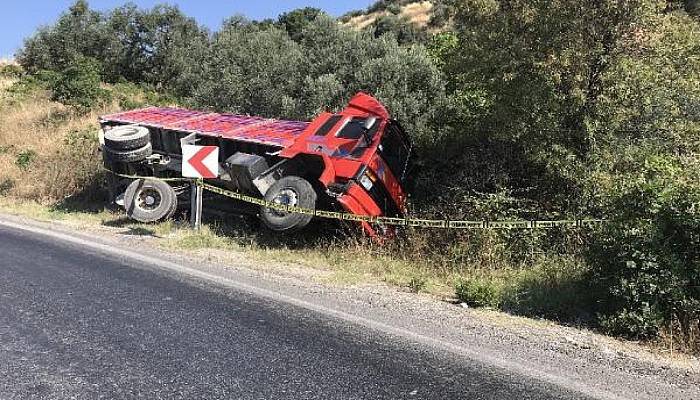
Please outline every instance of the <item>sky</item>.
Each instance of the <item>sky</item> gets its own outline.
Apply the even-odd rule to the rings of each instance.
[[[280,1],[264,0],[130,0],[141,7],[149,8],[157,4],[167,3],[178,5],[184,13],[195,18],[201,23],[213,30],[217,29],[223,20],[233,15],[240,14],[244,15],[251,19],[273,18],[284,12],[294,9],[308,6],[320,8],[332,15],[339,16],[351,10],[362,9],[373,3],[375,0],[284,0]],[[23,42],[24,38],[30,36],[38,27],[52,23],[72,4],[74,0],[10,0],[3,3],[3,14],[0,25],[0,58],[11,58]],[[124,4],[129,0],[90,0],[89,3],[92,8],[100,10],[107,10]]]

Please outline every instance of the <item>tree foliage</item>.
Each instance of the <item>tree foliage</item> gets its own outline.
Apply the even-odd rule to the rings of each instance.
[[[233,112],[282,117],[295,117],[297,108],[296,99],[290,96],[298,90],[302,73],[300,68],[303,57],[303,53],[299,45],[290,39],[285,31],[276,27],[262,28],[248,22],[230,21],[215,36],[205,58],[200,61],[204,66],[204,71],[196,85],[194,101],[200,105]]]
[[[410,44],[426,41],[427,35],[425,31],[418,27],[405,17],[393,14],[389,14],[378,17],[372,25],[373,32],[375,37],[379,37],[386,34],[393,34],[396,38],[399,44]]]
[[[322,15],[326,15],[323,11],[317,8],[307,7],[306,8],[294,10],[283,14],[278,18],[278,23],[284,28],[291,39],[297,41],[301,38],[303,30],[307,27],[308,24],[312,22],[318,17]]]
[[[51,70],[60,72],[82,58],[90,58],[99,62],[102,79],[113,82],[123,80],[148,83],[163,88],[175,88],[180,91],[186,91],[187,85],[185,72],[190,64],[201,58],[207,46],[208,34],[191,18],[187,17],[173,6],[157,6],[150,10],[141,10],[130,4],[104,13],[91,10],[86,0],[78,0],[54,25],[40,29],[35,35],[27,40],[17,59],[29,71]]]
[[[81,57],[88,57],[98,61],[103,78],[112,82],[123,80],[146,84],[172,92],[193,105],[228,111],[278,117],[310,119],[323,109],[341,108],[356,91],[364,90],[381,98],[421,136],[427,129],[434,112],[431,103],[444,97],[441,73],[434,67],[421,45],[403,47],[394,35],[373,35],[340,26],[337,21],[315,8],[304,8],[281,15],[277,21],[249,21],[241,17],[230,18],[213,36],[173,6],[158,6],[146,11],[129,4],[105,13],[91,11],[84,0],[79,0],[55,25],[45,28],[27,41],[18,59],[27,69],[61,71]]]
[[[687,177],[696,175],[700,125],[700,24],[666,0],[605,0],[584,3],[576,1],[473,0],[459,3],[454,20],[455,31],[434,37],[429,52],[449,78],[447,89],[453,111],[446,127],[453,142],[461,142],[443,168],[465,165],[457,176],[463,188],[483,174],[487,163],[466,155],[478,143],[484,156],[493,158],[492,190],[504,190],[541,211],[549,209],[572,215],[599,215],[613,219],[607,230],[602,232],[589,254],[593,285],[612,294],[600,307],[601,323],[611,331],[637,337],[655,335],[664,327],[676,322],[686,332],[698,324],[698,292],[688,283],[697,279],[698,263],[694,248],[697,234],[697,179]],[[507,157],[499,148],[508,147]]]
[[[108,93],[101,88],[100,64],[93,59],[87,58],[78,58],[72,64],[53,76],[50,80],[49,85],[52,91],[52,99],[75,108],[80,112],[84,112],[89,110],[104,100],[108,98]]]
[[[31,72],[46,70],[60,71],[66,68],[82,57],[87,57],[97,60],[103,60],[106,56],[105,49],[109,48],[110,40],[110,34],[105,28],[103,15],[90,9],[86,0],[78,0],[62,16],[55,25],[41,28],[30,38],[26,41],[24,46],[17,55],[17,59],[21,65]]]
[[[208,34],[204,29],[200,28],[194,19],[187,17],[174,7],[165,5],[157,6],[150,10],[144,11],[133,5],[127,5],[114,10],[106,16],[106,29],[112,34],[113,40],[111,54],[103,60],[109,79],[114,80],[121,78],[129,81],[150,83],[160,87],[178,87],[184,83],[182,74],[190,64],[199,62],[207,46]]]
[[[328,16],[319,15],[305,25],[294,41],[283,28],[275,26],[263,26],[239,19],[229,23],[214,37],[194,99],[196,104],[223,110],[288,118],[311,119],[323,109],[340,109],[357,91],[364,91],[383,99],[396,116],[403,119],[416,135],[421,136],[428,131],[434,112],[433,103],[444,97],[444,84],[440,73],[431,62],[425,49],[420,46],[401,47],[392,36],[376,38],[367,32],[359,32],[344,28]]]
[[[602,326],[611,332],[635,338],[655,337],[665,327],[677,327],[687,343],[693,339],[693,334],[700,329],[700,287],[696,284],[700,279],[700,209],[700,188],[697,183],[700,167],[695,160],[685,158],[681,159],[659,155],[650,157],[642,155],[637,158],[635,172],[629,171],[624,178],[617,181],[615,195],[611,197],[611,221],[597,237],[589,252],[592,269],[591,286],[609,288],[605,297],[599,300]]]

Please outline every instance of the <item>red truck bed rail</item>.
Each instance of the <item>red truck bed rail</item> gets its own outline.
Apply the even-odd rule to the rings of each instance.
[[[103,120],[129,124],[145,125],[162,129],[182,132],[193,133],[204,136],[228,139],[281,147],[290,147],[309,125],[309,122],[277,120],[259,117],[212,113],[175,108],[162,108],[152,107],[144,109],[103,116]]]

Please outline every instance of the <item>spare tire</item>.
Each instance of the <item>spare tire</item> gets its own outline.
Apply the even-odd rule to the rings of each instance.
[[[128,125],[124,126],[118,126],[104,132],[104,137],[105,147],[119,151],[133,150],[142,148],[150,142],[150,133],[147,128],[136,125]]]
[[[317,196],[316,192],[311,184],[306,180],[302,178],[294,176],[287,176],[276,182],[267,192],[264,199],[269,202],[304,208],[314,210],[316,206]],[[263,206],[261,212],[261,218],[265,225],[270,229],[277,232],[295,232],[307,226],[314,217],[310,215],[294,213],[290,213],[270,209]]]
[[[128,217],[142,223],[152,223],[162,221],[171,218],[174,214],[177,208],[177,195],[174,189],[167,183],[159,180],[151,179],[140,179],[131,183],[126,191],[124,199],[124,204]]]
[[[138,149],[133,150],[121,151],[114,150],[105,146],[104,152],[107,161],[114,162],[118,162],[133,163],[145,160],[148,157],[153,153],[151,144],[147,143],[146,145]]]

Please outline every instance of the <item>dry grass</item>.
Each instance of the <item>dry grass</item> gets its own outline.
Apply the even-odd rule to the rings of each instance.
[[[6,91],[18,80],[15,78],[3,76],[0,76],[0,102],[6,93]]]
[[[348,22],[343,24],[357,30],[361,30],[366,28],[373,24],[378,17],[387,13],[372,13],[358,16],[351,18]]]
[[[21,96],[27,96],[20,99],[13,98],[6,92],[16,80],[3,77],[0,81],[0,122],[0,190],[3,194],[22,199],[33,200],[43,204],[58,202],[80,190],[94,175],[99,166],[96,142],[98,127],[98,115],[108,110],[99,110],[83,115],[77,114],[60,104],[50,101],[48,94],[40,90],[35,90]]]
[[[431,17],[431,12],[434,6],[432,2],[428,1],[422,1],[408,4],[402,7],[402,10],[399,16],[404,17],[411,22],[422,28],[427,27]],[[345,25],[358,30],[363,29],[373,24],[378,18],[390,14],[386,11],[382,11],[358,16],[351,18]]]
[[[655,343],[660,351],[670,353],[672,356],[674,353],[700,354],[700,324],[691,327],[689,331],[683,334],[680,326],[678,323],[674,322],[673,326],[668,326],[664,328],[657,342]]]
[[[431,17],[431,12],[434,6],[431,2],[427,1],[422,2],[414,3],[406,5],[402,10],[401,15],[406,17],[410,21],[415,24],[421,27],[426,27]]]

